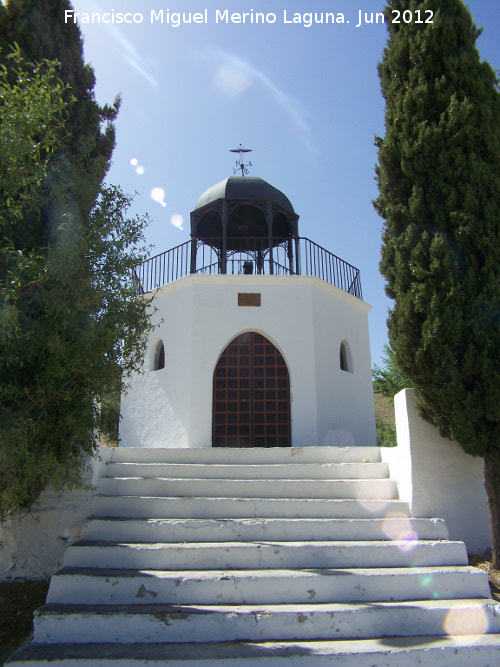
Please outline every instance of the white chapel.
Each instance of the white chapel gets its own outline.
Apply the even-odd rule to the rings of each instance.
[[[246,176],[243,164],[241,176],[232,176],[203,192],[191,214],[191,240],[144,262],[136,276],[138,294],[152,295],[157,326],[148,343],[143,372],[134,376],[121,404],[120,447],[101,447],[96,487],[79,538],[65,550],[62,566],[52,577],[46,603],[35,616],[33,639],[11,658],[8,667],[34,667],[38,665],[152,667],[270,667],[288,664],[300,667],[450,667],[487,667],[500,664],[500,604],[490,596],[487,572],[469,566],[466,546],[460,539],[464,524],[479,524],[479,510],[487,505],[474,491],[468,460],[452,466],[460,456],[430,438],[408,411],[398,448],[377,447],[369,349],[368,306],[362,299],[359,271],[299,233],[298,216],[287,196],[262,179]],[[436,497],[451,520],[451,530],[434,510]],[[46,533],[33,542],[37,558]],[[395,398],[405,403],[406,389]]]
[[[299,233],[298,216],[286,195],[259,177],[245,176],[231,176],[203,192],[191,214],[191,240],[145,261],[136,277],[139,294],[154,293],[155,321],[158,325],[149,341],[143,372],[132,377],[121,404],[120,438],[122,446],[188,448],[223,447],[296,447],[330,445],[376,445],[368,322],[369,305],[362,300],[359,270]]]

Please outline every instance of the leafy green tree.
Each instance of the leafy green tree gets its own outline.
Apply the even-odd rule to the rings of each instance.
[[[97,405],[117,388],[122,388],[127,374],[139,366],[144,355],[145,335],[150,327],[147,300],[136,298],[131,276],[134,269],[145,257],[143,242],[144,219],[125,217],[131,200],[117,188],[104,185],[77,244],[63,244],[44,254],[36,250],[14,250],[9,246],[2,248],[2,258],[7,270],[0,287],[1,326],[0,331],[0,471],[0,505],[2,517],[18,507],[30,507],[49,481],[58,490],[79,487],[81,465],[96,448],[96,436],[109,433],[111,426]],[[60,253],[64,254],[68,264],[61,263]],[[72,229],[71,223],[60,235]]]
[[[24,71],[26,67],[18,48],[8,56],[9,69],[0,63],[0,174],[0,215],[3,236],[8,232],[26,209],[36,209],[43,205],[40,195],[42,182],[47,176],[49,158],[54,155],[66,133],[65,126],[68,115],[64,92],[69,92],[57,75],[56,64],[45,60],[36,65],[31,65],[30,78],[26,79]],[[5,227],[10,219],[9,229]]]
[[[372,373],[374,392],[386,397],[392,398],[400,391],[411,386],[411,382],[407,376],[401,371],[397,365],[394,352],[390,346],[384,344],[384,351],[385,355],[382,359],[384,366],[380,368],[377,364],[373,364]]]
[[[397,440],[396,427],[393,418],[388,419],[386,415],[378,414],[381,410],[381,404],[389,403],[392,407],[394,396],[403,389],[411,387],[411,383],[408,377],[402,373],[396,363],[394,352],[390,346],[386,345],[384,347],[385,356],[382,359],[384,365],[380,368],[377,364],[373,364],[372,373],[373,385],[374,393],[384,398],[375,397],[377,441],[378,446],[397,446]],[[386,402],[385,399],[392,399]]]
[[[391,0],[385,8],[390,38],[379,68],[382,90],[386,103],[386,135],[376,141],[379,148],[378,184],[380,193],[374,205],[385,221],[380,269],[387,281],[386,292],[395,302],[388,319],[389,337],[398,368],[409,377],[414,387],[420,416],[440,428],[442,435],[458,442],[470,454],[484,457],[493,551],[495,567],[500,565],[500,228],[500,97],[497,78],[489,63],[481,62],[475,41],[480,34],[462,0]],[[432,13],[433,23],[391,23],[392,10],[419,12],[422,19]]]
[[[116,187],[102,185],[114,143],[114,131],[109,124],[119,107],[98,107],[93,95],[94,75],[84,63],[78,27],[64,24],[63,13],[70,3],[52,0],[11,0],[7,6],[0,5],[0,161],[3,168],[0,181],[0,400],[0,518],[20,507],[30,507],[49,481],[58,490],[79,485],[81,464],[96,447],[96,437],[110,429],[109,422],[99,409],[100,401],[122,387],[128,373],[140,365],[150,324],[148,299],[134,299],[133,270],[146,257],[143,232],[146,219],[126,217],[131,200]],[[12,43],[11,53],[4,47]]]
[[[395,423],[386,420],[376,416],[377,446],[382,447],[393,447],[397,446],[397,435]]]

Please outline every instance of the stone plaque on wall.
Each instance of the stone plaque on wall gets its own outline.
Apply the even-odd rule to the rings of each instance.
[[[260,307],[261,303],[261,294],[257,293],[238,293],[238,306],[243,306]]]

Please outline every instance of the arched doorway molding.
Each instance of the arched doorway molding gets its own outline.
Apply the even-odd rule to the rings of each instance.
[[[256,333],[261,335],[272,343],[280,353],[284,360],[287,368],[290,382],[290,389],[292,384],[290,369],[290,366],[285,353],[281,347],[274,338],[265,331],[254,327],[252,328],[246,328],[241,330],[237,333],[227,338],[216,360],[213,370],[214,371],[222,355],[230,343],[242,334],[249,333]]]
[[[291,447],[291,398],[290,375],[287,362],[280,349],[268,335],[256,329],[245,329],[229,340],[220,354],[213,371],[212,422],[212,447]]]

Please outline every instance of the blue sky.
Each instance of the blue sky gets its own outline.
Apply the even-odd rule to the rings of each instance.
[[[377,67],[387,40],[386,26],[380,23],[357,25],[360,9],[363,17],[383,11],[385,0],[317,0],[306,2],[286,0],[174,0],[168,3],[151,0],[73,0],[74,11],[82,13],[130,12],[143,14],[144,22],[129,24],[79,23],[84,39],[84,57],[94,68],[97,80],[96,95],[100,103],[111,102],[118,93],[123,99],[117,123],[117,143],[107,180],[130,193],[137,192],[133,212],[148,212],[152,221],[146,235],[156,254],[189,239],[189,215],[202,191],[233,174],[235,157],[229,150],[241,144],[253,150],[251,174],[266,180],[287,194],[299,216],[299,232],[360,269],[364,299],[374,307],[370,314],[371,359],[378,364],[386,341],[386,314],[389,304],[378,268],[383,222],[373,209],[372,200],[378,195],[373,172],[377,159],[373,136],[384,134],[384,101],[380,92]],[[500,0],[468,0],[468,6],[477,25],[485,30],[477,42],[483,58],[500,70]],[[275,23],[258,24],[216,23],[216,11],[233,13],[258,12],[277,15]],[[284,9],[290,21],[296,12],[343,13],[345,23],[304,25],[284,22]],[[167,22],[167,12],[207,13],[208,22],[174,26]],[[164,24],[150,21],[151,11],[163,10]]]

